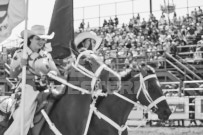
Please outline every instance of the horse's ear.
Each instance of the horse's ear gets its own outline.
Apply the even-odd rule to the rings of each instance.
[[[75,45],[74,40],[72,40],[71,42],[70,40],[69,46],[70,44],[71,51],[74,56],[75,54],[76,59],[77,58],[79,54],[78,50]]]
[[[146,64],[153,68],[157,68],[158,66],[158,64],[156,63],[149,62]]]
[[[145,70],[144,72],[145,68],[145,64],[143,63],[139,63],[138,66],[137,66],[139,71],[143,74],[144,74]]]

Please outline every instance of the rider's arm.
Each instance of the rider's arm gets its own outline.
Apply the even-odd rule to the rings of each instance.
[[[55,62],[54,62],[52,57],[50,53],[47,54],[49,58],[50,70],[52,71],[54,71],[58,74],[56,75],[60,75],[60,73],[58,69],[55,64]]]

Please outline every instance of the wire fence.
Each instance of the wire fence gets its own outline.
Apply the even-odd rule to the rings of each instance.
[[[141,19],[143,18],[148,19],[150,14],[150,0],[125,0],[127,1],[122,1],[118,2],[103,4],[93,5],[82,7],[78,7],[74,8],[74,27],[76,31],[83,20],[86,28],[89,25],[91,28],[98,27],[102,26],[104,19],[109,20],[111,17],[113,20],[116,15],[119,19],[119,23],[120,25],[124,23],[126,24],[130,21],[128,20],[134,16],[137,16],[138,12],[140,15]],[[152,0],[152,13],[157,17],[155,18],[159,19],[162,13],[160,6],[174,5],[173,4],[176,6],[176,10],[175,10],[178,16],[186,16],[186,14],[190,14],[194,9],[199,7],[203,8],[203,1],[199,0]],[[174,15],[170,13],[169,18],[173,16]]]

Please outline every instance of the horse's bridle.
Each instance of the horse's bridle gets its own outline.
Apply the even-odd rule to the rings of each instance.
[[[162,96],[153,101],[147,89],[146,88],[145,81],[147,81],[149,79],[153,78],[157,79],[157,78],[156,74],[151,74],[144,77],[143,77],[142,73],[140,73],[138,74],[133,76],[134,78],[139,77],[140,79],[140,84],[137,94],[136,98],[138,99],[140,95],[141,91],[142,91],[146,99],[148,100],[149,104],[147,107],[144,106],[128,98],[127,98],[124,96],[116,92],[112,93],[115,95],[130,103],[136,105],[134,106],[139,106],[141,108],[146,111],[148,111],[153,108],[154,109],[153,107],[155,107],[155,110],[152,111],[156,111],[158,108],[157,109],[157,104],[166,99],[165,96]]]
[[[147,110],[149,110],[153,108],[154,109],[153,111],[156,111],[158,109],[157,104],[166,99],[165,96],[162,96],[153,101],[147,89],[146,88],[145,81],[147,81],[149,79],[153,78],[157,79],[157,78],[156,74],[151,74],[144,77],[143,76],[140,72],[139,74],[134,76],[134,77],[138,77],[139,75],[140,79],[140,86],[137,93],[137,97],[136,95],[137,99],[138,99],[140,95],[141,90],[142,91],[145,97],[149,103],[148,107],[147,105]],[[154,108],[152,107],[156,107]]]
[[[80,60],[82,56],[90,56],[96,59],[98,56],[95,55],[93,51],[89,50],[88,50],[81,52],[77,58],[75,62],[76,63],[72,63],[72,66],[77,70],[86,76],[90,77],[91,79],[92,77],[91,86],[92,93],[94,90],[97,83],[98,85],[97,81],[99,81],[99,77],[101,74],[101,73],[104,69],[110,72],[116,76],[119,80],[119,86],[118,90],[120,90],[121,86],[121,79],[120,75],[107,66],[103,63],[99,61],[97,61],[100,65],[100,66],[95,72],[94,74],[92,71],[91,71],[87,69],[83,66],[82,67],[79,63],[79,59]]]

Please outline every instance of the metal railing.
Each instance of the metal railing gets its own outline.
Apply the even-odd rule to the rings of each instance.
[[[116,15],[119,19],[119,24],[126,23],[128,23],[130,18],[134,17],[132,16],[137,16],[138,12],[139,13],[142,20],[142,18],[149,19],[146,17],[149,17],[150,13],[150,0],[127,0],[123,1],[120,1],[112,3],[100,4],[81,7],[75,7],[74,10],[74,28],[77,29],[82,21],[84,21],[86,27],[87,26],[89,22],[91,28],[94,27],[101,27],[102,23],[103,23],[104,19],[108,19],[111,17],[113,20]],[[180,16],[188,14],[193,10],[198,7],[203,7],[203,1],[201,5],[199,4],[195,4],[195,0],[181,0],[181,4],[182,5],[178,6],[175,4],[180,2],[180,0],[174,0],[174,4],[176,5],[176,11],[177,15]],[[160,19],[162,12],[160,8],[155,7],[157,4],[161,6],[161,5],[165,5],[164,4],[163,0],[159,0],[159,4],[157,2],[158,0],[152,0],[152,13],[157,17],[155,18]],[[146,4],[143,8],[143,3],[147,3]],[[177,13],[182,13],[180,14]]]

